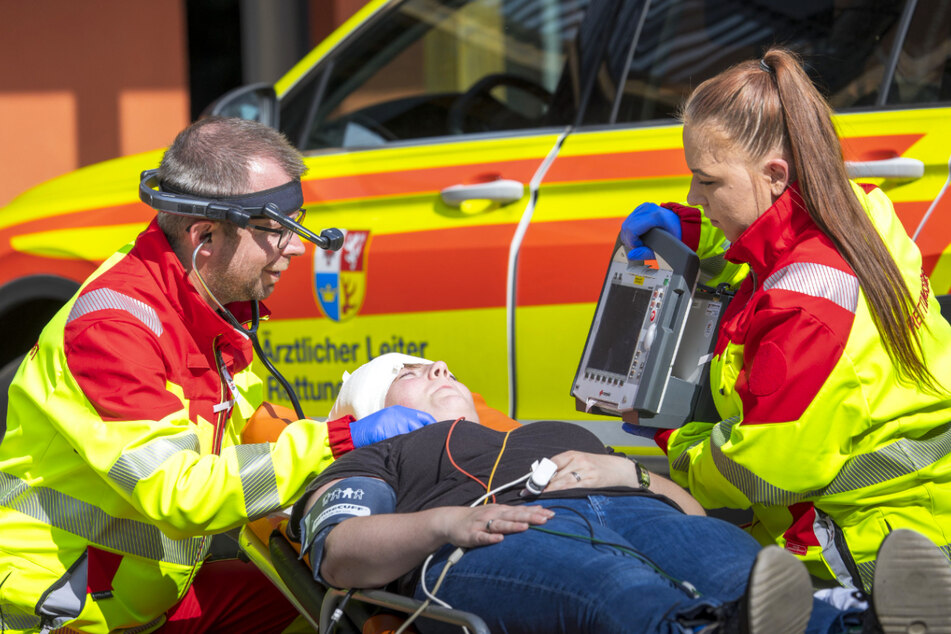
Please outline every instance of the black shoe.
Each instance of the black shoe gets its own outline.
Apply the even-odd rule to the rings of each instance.
[[[767,546],[758,554],[751,570],[745,594],[738,602],[737,608],[724,624],[722,631],[743,634],[801,634],[805,632],[812,610],[813,592],[809,575],[804,565],[792,555],[776,546]]]
[[[926,537],[912,530],[898,529],[888,535],[879,549],[873,583],[872,604],[878,627],[885,634],[951,634],[951,564],[941,551]]]

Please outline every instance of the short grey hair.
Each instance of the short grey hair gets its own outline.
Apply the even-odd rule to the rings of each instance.
[[[299,179],[308,171],[300,153],[281,132],[262,123],[238,118],[208,117],[195,122],[180,132],[164,154],[158,170],[159,182],[177,192],[203,198],[216,198],[250,193],[249,176],[252,163],[263,158],[273,160],[293,179]],[[179,236],[195,222],[195,218],[160,212],[157,217],[158,223],[174,248]]]

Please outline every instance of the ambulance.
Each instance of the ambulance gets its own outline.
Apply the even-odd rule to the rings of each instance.
[[[309,170],[303,184],[309,229],[341,228],[345,246],[336,254],[312,249],[295,260],[267,304],[273,315],[258,331],[264,350],[292,384],[309,416],[326,416],[344,371],[391,350],[447,361],[460,378],[495,407],[520,420],[556,419],[595,423],[600,419],[577,411],[570,390],[621,220],[641,201],[685,201],[689,180],[676,111],[691,87],[737,62],[758,56],[775,42],[801,52],[814,79],[832,103],[851,175],[878,185],[892,198],[902,223],[920,247],[933,289],[945,296],[951,289],[951,194],[948,190],[951,126],[951,5],[942,1],[817,0],[373,0],[273,85],[249,85],[222,96],[209,112],[264,121],[283,131],[305,156]],[[137,199],[140,172],[158,166],[162,149],[80,169],[25,192],[0,211],[0,375],[3,391],[44,324],[100,262],[144,228],[154,212]],[[289,405],[281,386],[258,364],[271,401]]]

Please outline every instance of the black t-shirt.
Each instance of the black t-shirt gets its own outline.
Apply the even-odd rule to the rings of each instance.
[[[354,476],[368,476],[381,478],[396,492],[398,513],[411,512],[442,506],[469,505],[486,492],[486,484],[491,490],[529,473],[535,461],[569,450],[600,454],[616,454],[613,450],[605,447],[593,433],[575,424],[555,421],[544,421],[523,425],[506,434],[465,420],[434,423],[414,431],[352,451],[334,462],[307,489],[312,492],[332,480]],[[494,502],[505,504],[520,504],[537,499],[583,497],[591,493],[593,489],[577,488],[533,496],[519,497],[523,486],[519,485],[496,495]],[[597,488],[598,495],[654,495],[632,487]],[[306,494],[298,506],[304,506]]]
[[[536,460],[552,457],[566,450],[575,450],[597,454],[616,454],[613,450],[605,447],[593,433],[575,424],[555,421],[544,421],[523,425],[506,434],[465,420],[434,423],[411,432],[352,451],[337,460],[308,486],[308,493],[333,480],[356,476],[377,477],[386,482],[396,493],[396,513],[406,513],[444,506],[463,506],[471,504],[486,492],[528,474]],[[600,495],[647,495],[679,507],[666,497],[641,489],[622,486],[596,489],[578,488],[522,497],[518,494],[525,487],[521,484],[496,495],[495,503],[517,505],[547,498],[578,498],[595,492]],[[288,536],[299,541],[299,522],[310,494],[305,494],[294,507],[288,527]],[[417,576],[414,572],[399,581],[400,592],[412,592]]]

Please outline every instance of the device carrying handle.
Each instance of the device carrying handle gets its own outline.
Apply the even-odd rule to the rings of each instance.
[[[668,264],[670,268],[676,271],[680,271],[687,280],[695,281],[699,273],[699,260],[697,254],[688,246],[669,232],[656,226],[642,236],[643,243]],[[620,241],[620,233],[617,240]]]

